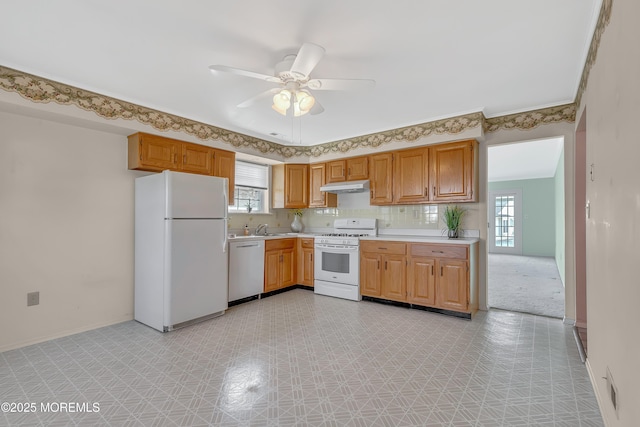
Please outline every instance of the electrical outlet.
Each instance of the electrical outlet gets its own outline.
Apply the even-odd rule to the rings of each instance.
[[[35,291],[37,292],[32,292],[27,294],[27,306],[30,306],[39,305],[39,292]]]
[[[619,418],[619,400],[618,391],[609,368],[608,366],[606,369],[606,373],[607,391],[611,402],[615,411],[616,417]]]

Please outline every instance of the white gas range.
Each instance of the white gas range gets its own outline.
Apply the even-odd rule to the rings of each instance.
[[[377,236],[376,219],[359,218],[357,219],[335,219],[334,224],[334,232],[315,237],[314,244],[315,249],[314,254],[315,261],[314,266],[314,293],[357,301],[361,299],[360,291],[359,258],[359,237],[366,236]]]

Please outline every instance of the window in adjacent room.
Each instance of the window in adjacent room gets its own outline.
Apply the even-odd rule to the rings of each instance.
[[[235,169],[235,186],[234,205],[229,207],[229,212],[246,213],[268,213],[269,168],[270,166],[243,161],[236,160]]]

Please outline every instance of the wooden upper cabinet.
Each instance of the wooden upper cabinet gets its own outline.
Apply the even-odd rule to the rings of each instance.
[[[425,203],[429,201],[429,149],[425,147],[421,148],[398,151],[394,153],[393,178],[393,199],[395,204],[406,204]]]
[[[337,161],[326,162],[326,183],[343,182],[347,180],[346,169],[346,160],[335,160]]]
[[[309,205],[309,193],[310,189],[309,182],[309,164],[280,164],[278,165],[273,165],[271,169],[271,204],[272,208],[307,208]]]
[[[430,199],[435,202],[464,201],[477,201],[477,191],[474,187],[478,181],[474,179],[476,140],[469,140],[455,143],[442,144],[430,147],[430,176],[431,192]]]
[[[166,170],[177,170],[180,166],[182,158],[181,142],[176,140],[166,138],[149,134],[139,133],[128,136],[128,157],[129,169],[159,172]]]
[[[128,159],[129,169],[157,172],[168,170],[207,175],[211,175],[229,178],[229,204],[233,204],[235,184],[235,152],[221,150],[202,145],[177,140],[160,136],[143,133],[136,133],[128,137]]]
[[[182,163],[180,167],[180,171],[209,175],[213,175],[213,165],[212,156],[213,150],[212,148],[200,145],[187,143],[182,143]]]
[[[332,161],[326,163],[326,182],[329,183],[350,181],[361,180],[365,180],[369,178],[368,156],[363,156],[361,157],[357,157]]]
[[[392,184],[393,180],[393,154],[388,152],[386,153],[376,154],[369,157],[370,200],[370,205],[388,205],[393,203],[393,188]]]
[[[326,163],[310,164],[309,181],[309,207],[337,207],[337,195],[332,193],[321,192],[319,188],[325,184],[326,174]]]
[[[223,177],[228,179],[228,187],[229,205],[234,205],[235,185],[235,153],[223,150],[212,149],[213,165],[212,172],[214,176]]]
[[[346,159],[347,177],[347,181],[361,180],[365,180],[369,178],[368,157],[362,156],[363,157],[358,157]]]

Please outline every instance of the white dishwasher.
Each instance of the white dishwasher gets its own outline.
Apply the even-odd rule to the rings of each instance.
[[[232,302],[259,295],[263,292],[264,276],[264,265],[265,245],[264,240],[259,240],[241,241],[233,241],[229,243],[230,252],[229,255],[229,284],[228,301]]]

